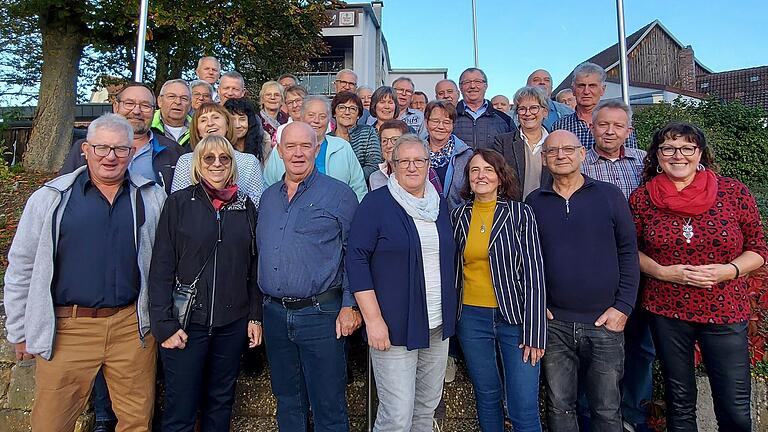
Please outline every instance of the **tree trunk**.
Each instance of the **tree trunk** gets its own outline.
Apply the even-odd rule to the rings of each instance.
[[[59,169],[70,148],[73,130],[76,98],[76,85],[78,76],[79,64],[84,47],[84,36],[87,32],[79,18],[71,13],[61,13],[56,7],[41,12],[40,19],[40,28],[42,36],[43,59],[40,89],[37,109],[23,161],[25,168],[37,171],[53,172]]]

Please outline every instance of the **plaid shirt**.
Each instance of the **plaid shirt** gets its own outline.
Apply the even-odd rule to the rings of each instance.
[[[646,155],[645,151],[637,149],[622,147],[621,154],[618,160],[612,161],[598,154],[594,148],[587,151],[586,156],[581,168],[582,173],[594,179],[614,184],[619,188],[627,199],[635,189],[639,186],[644,165],[643,162]]]
[[[577,112],[563,117],[553,124],[552,130],[566,130],[575,134],[578,138],[581,144],[588,150],[594,147],[595,143],[595,140],[590,129],[589,124],[579,118],[578,117]],[[626,148],[637,148],[636,136],[633,130],[624,144]]]

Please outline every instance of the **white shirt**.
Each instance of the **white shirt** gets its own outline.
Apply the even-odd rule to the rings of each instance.
[[[440,252],[438,231],[435,222],[429,222],[414,218],[413,219],[419,235],[423,260],[423,267],[425,282],[427,311],[429,326],[430,330],[442,325],[441,275],[440,268]]]

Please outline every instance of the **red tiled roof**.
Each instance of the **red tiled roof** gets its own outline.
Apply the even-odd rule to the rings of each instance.
[[[768,112],[768,66],[750,68],[714,73],[697,77],[697,91],[710,94],[716,95],[727,101],[731,101],[739,99],[747,106],[764,108]]]

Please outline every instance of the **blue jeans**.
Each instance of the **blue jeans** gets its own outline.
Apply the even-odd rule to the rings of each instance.
[[[597,328],[592,324],[588,324],[550,320],[547,331],[548,339],[546,353],[542,361],[547,390],[548,429],[553,432],[578,432],[576,409],[577,405],[577,390],[579,385],[584,386],[589,404],[591,428],[591,432],[616,432],[622,430],[622,419],[620,410],[621,398],[619,384],[623,374],[624,360],[624,342],[623,333],[610,331],[603,326]]]
[[[112,408],[110,397],[103,371],[100,369],[95,378],[93,389],[93,402],[95,418],[95,421],[101,421],[114,422],[117,420]]]
[[[341,297],[300,309],[288,309],[270,297],[265,295],[263,313],[264,335],[268,361],[271,367],[271,380],[272,390],[277,400],[277,420],[280,431],[291,432],[303,432],[307,430],[310,407],[312,412],[315,432],[349,432],[349,425],[345,392],[347,377],[345,346],[345,339],[336,339],[335,322],[341,307]]]
[[[538,402],[539,364],[534,367],[522,361],[523,351],[519,348],[522,326],[506,323],[498,308],[477,307],[464,305],[457,326],[457,335],[463,350],[470,378],[474,387],[479,422],[482,432],[504,432],[504,415],[502,403],[505,388],[507,407],[515,432],[541,431]],[[503,385],[497,361],[497,346],[500,352],[504,381]]]

